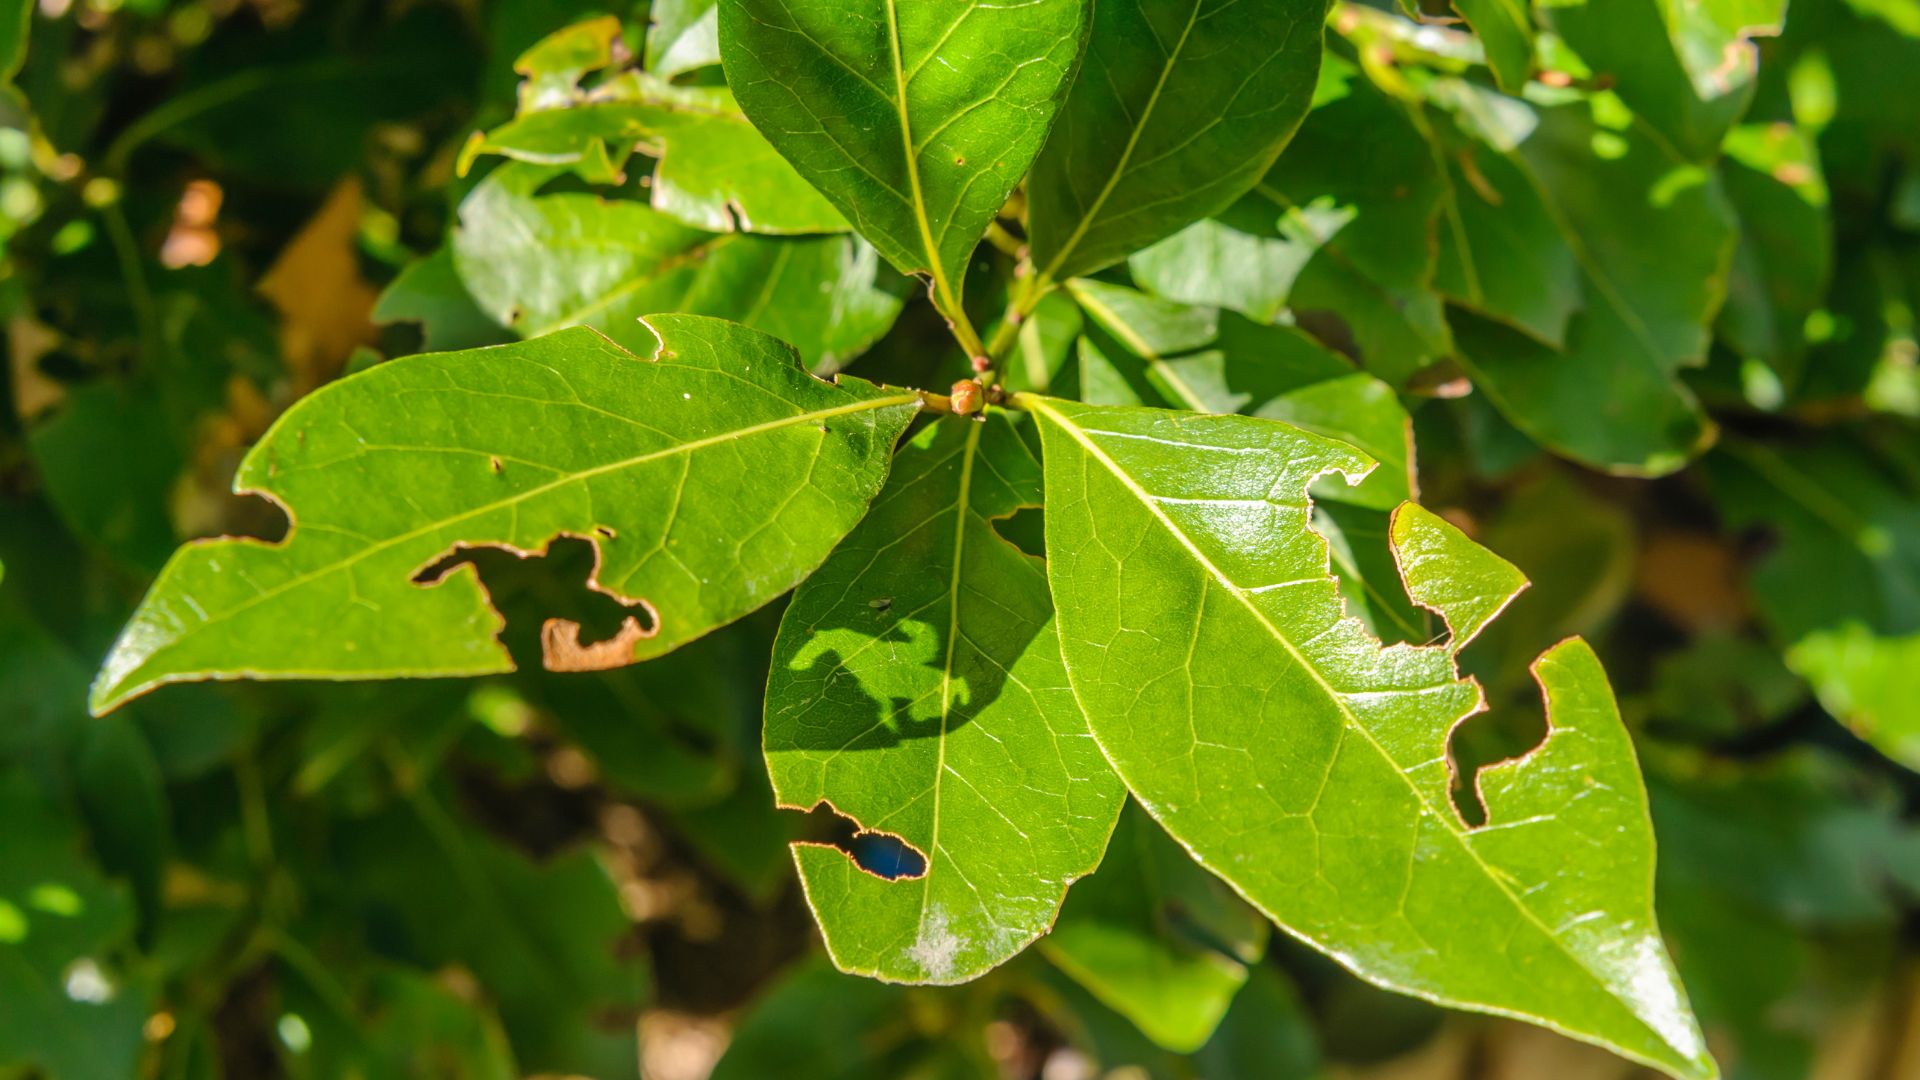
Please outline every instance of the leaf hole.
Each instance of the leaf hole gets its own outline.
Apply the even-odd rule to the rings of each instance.
[[[862,828],[854,819],[838,812],[830,803],[823,800],[805,813],[800,835],[806,838],[800,842],[837,848],[864,872],[888,881],[922,878],[927,871],[928,861],[918,849],[894,834]]]
[[[463,567],[470,567],[506,624],[500,635],[517,668],[542,667],[557,671],[605,670],[630,664],[635,644],[657,633],[660,621],[657,611],[643,599],[628,603],[597,585],[598,542],[616,539],[612,528],[596,525],[589,536],[558,535],[543,551],[521,552],[504,546],[458,546],[414,574],[414,584],[432,588]]]
[[[1483,769],[1524,756],[1544,743],[1548,732],[1546,718],[1537,697],[1522,696],[1496,704],[1486,712],[1474,715],[1456,725],[1449,739],[1448,754],[1452,784],[1451,796],[1457,813],[1470,829],[1487,824],[1488,812],[1479,792],[1478,777]]]
[[[1010,516],[993,520],[990,524],[1000,536],[1028,555],[1044,558],[1045,549],[1044,532],[1044,511],[1037,507],[1029,507],[1017,511]]]

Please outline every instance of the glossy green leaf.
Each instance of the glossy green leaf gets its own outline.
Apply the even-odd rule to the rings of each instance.
[[[648,184],[653,208],[709,232],[814,233],[845,231],[846,220],[786,162],[747,120],[725,87],[678,87],[640,72],[627,72],[594,88],[566,107],[529,112],[468,142],[461,154],[463,172],[480,154],[498,154],[527,163],[571,166],[593,183],[614,183],[635,147],[659,159]]]
[[[1033,162],[1066,92],[1085,35],[1088,5],[1082,0],[1037,0],[1005,6],[965,0],[721,0],[721,48],[729,82],[749,118],[897,269],[930,276],[934,301],[951,321],[966,324],[961,298],[966,263],[981,236]],[[960,342],[973,353],[982,350],[968,329]]]
[[[1035,166],[1028,191],[1032,259],[1043,280],[1061,281],[1097,270],[1232,204],[1266,173],[1307,111],[1318,74],[1326,0],[1268,0],[1250,5],[1229,0],[1121,0],[1093,5],[1092,26],[1079,76]]]
[[[652,341],[638,319],[659,312],[680,311],[729,319],[768,332],[794,345],[811,366],[831,370],[863,351],[890,327],[903,302],[897,291],[883,287],[883,270],[873,249],[848,236],[781,238],[705,232],[641,203],[572,192],[537,194],[552,174],[551,168],[516,163],[492,172],[463,202],[452,243],[456,271],[483,311],[522,337],[535,337],[567,326],[591,326],[633,351],[651,350]]]
[[[1471,540],[1455,526],[1417,504],[1407,504],[1394,513],[1391,528],[1393,554],[1414,602],[1441,615],[1449,630],[1448,649],[1456,652],[1472,640],[1530,583],[1518,568]]]
[[[1206,873],[1136,805],[1128,805],[1097,874],[1074,888],[1057,924],[1040,947],[1049,960],[1112,1009],[1125,1016],[1158,1045],[1180,1053],[1193,1052],[1208,1042],[1265,949],[1268,931],[1263,918],[1232,894],[1222,881]]]
[[[1228,313],[1170,302],[1088,278],[1069,282],[1068,290],[1093,323],[1113,339],[1112,346],[1092,346],[1092,363],[1106,363],[1110,378],[1128,379],[1122,360],[1141,365],[1138,390],[1096,401],[1105,404],[1163,404],[1204,413],[1238,412],[1287,422],[1358,446],[1383,465],[1373,475],[1354,487],[1333,481],[1319,486],[1318,497],[1381,509],[1391,509],[1417,492],[1410,419],[1391,388],[1293,327],[1255,325]]]
[[[971,979],[1011,957],[1051,927],[1068,883],[1096,867],[1122,803],[1121,787],[1090,737],[1061,665],[1041,564],[998,535],[992,522],[1041,503],[1041,465],[1004,412],[994,411],[982,422],[946,422],[927,427],[901,451],[890,480],[867,517],[794,596],[775,644],[764,737],[770,774],[780,803],[803,810],[825,802],[866,829],[895,835],[920,854],[920,874],[889,881],[865,870],[838,849],[808,843],[794,847],[802,883],[838,967],[898,982],[947,983]]]
[[[650,323],[661,342],[651,361],[623,351],[587,329],[514,345],[390,362],[324,389],[290,409],[244,461],[234,487],[269,496],[288,510],[294,531],[283,545],[226,539],[187,546],[171,560],[102,667],[91,701],[98,712],[163,683],[212,678],[354,678],[479,674],[512,668],[495,635],[501,623],[472,570],[455,570],[424,586],[414,578],[460,549],[484,545],[537,553],[559,534],[591,538],[600,554],[591,585],[641,610],[612,641],[583,647],[577,625],[554,623],[543,637],[549,667],[608,667],[660,655],[767,602],[805,577],[856,522],[885,477],[892,443],[920,406],[918,396],[846,378],[834,385],[809,377],[781,342],[731,324],[689,316],[658,316]]]
[[[1381,644],[1342,612],[1322,540],[1308,529],[1307,486],[1325,471],[1361,476],[1373,463],[1351,447],[1276,422],[1022,398],[1040,417],[1047,464],[1048,571],[1070,677],[1099,742],[1137,799],[1205,864],[1281,925],[1373,982],[1447,1004],[1529,1019],[1687,1078],[1717,1075],[1658,935],[1651,904],[1653,838],[1634,752],[1594,652],[1577,639],[1553,648],[1534,665],[1547,700],[1549,735],[1539,750],[1478,775],[1489,824],[1469,829],[1451,804],[1448,740],[1455,723],[1482,706],[1478,685],[1457,675],[1450,647]],[[1498,566],[1475,559],[1480,588],[1445,597],[1430,559],[1402,569],[1455,625],[1468,625]]]

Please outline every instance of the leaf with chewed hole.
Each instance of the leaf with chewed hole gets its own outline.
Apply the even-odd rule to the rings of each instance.
[[[1078,404],[1022,395],[1040,420],[1046,462],[1048,571],[1068,674],[1097,739],[1134,795],[1193,854],[1286,929],[1376,984],[1453,1006],[1527,1019],[1685,1078],[1716,1074],[1658,933],[1652,907],[1653,836],[1634,752],[1595,654],[1578,639],[1556,646],[1534,666],[1546,696],[1550,735],[1538,750],[1479,774],[1489,824],[1469,829],[1451,805],[1448,741],[1455,724],[1483,706],[1479,685],[1457,675],[1450,646],[1383,645],[1344,611],[1328,566],[1327,543],[1310,529],[1309,484],[1325,472],[1362,477],[1373,463],[1351,447],[1272,420]],[[1494,563],[1472,560],[1481,587],[1441,588],[1446,560],[1424,557],[1468,542],[1435,519],[1404,511],[1396,541],[1413,594],[1464,629],[1505,598],[1488,594]]]
[[[789,345],[738,325],[701,317],[663,314],[649,321],[661,345],[651,360],[626,352],[589,329],[575,329],[512,345],[392,361],[319,390],[288,411],[243,461],[234,488],[269,497],[288,511],[292,532],[284,544],[229,538],[189,544],[174,555],[103,664],[90,703],[100,713],[165,682],[236,678],[369,678],[473,675],[512,669],[496,634],[502,623],[470,566],[422,583],[415,578],[459,549],[491,546],[529,555],[563,535],[587,538],[599,549],[591,586],[641,610],[611,643],[582,644],[575,624],[551,622],[543,635],[549,668],[575,670],[657,657],[764,604],[801,581],[858,521],[886,476],[892,445],[921,404],[917,395],[846,377],[832,384],[806,374]]]
[[[900,453],[891,480],[869,515],[795,595],[775,644],[764,736],[770,775],[781,804],[804,809],[826,802],[868,830],[890,833],[922,855],[913,875],[884,880],[832,846],[797,844],[795,854],[805,891],[838,967],[899,982],[950,983],[973,978],[1013,956],[1051,926],[1069,882],[1097,866],[1122,804],[1121,786],[1090,737],[1062,667],[1042,565],[999,535],[992,522],[1041,503],[1041,466],[1006,413],[995,410],[981,422],[941,423],[921,431]]]

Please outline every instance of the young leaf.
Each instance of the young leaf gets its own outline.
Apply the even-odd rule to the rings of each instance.
[[[632,351],[650,350],[654,342],[637,320],[657,312],[680,311],[731,319],[781,338],[798,348],[810,366],[831,370],[866,349],[890,327],[902,307],[901,296],[881,286],[879,260],[871,248],[848,236],[766,237],[738,233],[710,234],[641,203],[574,192],[538,195],[541,185],[553,176],[553,168],[512,162],[488,175],[463,202],[452,242],[455,268],[483,311],[524,338],[569,326],[590,325]]]
[[[102,667],[90,700],[98,713],[163,683],[216,678],[362,678],[469,675],[512,669],[495,633],[501,624],[472,568],[461,566],[424,585],[415,578],[462,548],[493,546],[531,555],[562,534],[592,539],[600,557],[590,585],[644,611],[610,641],[582,646],[577,624],[550,621],[543,636],[548,666],[570,670],[610,667],[660,655],[767,602],[805,577],[859,519],[885,477],[892,444],[919,407],[918,396],[845,377],[834,385],[807,376],[789,346],[743,327],[695,316],[657,316],[649,323],[660,344],[649,362],[582,328],[514,345],[389,362],[322,389],[291,408],[243,461],[234,488],[267,496],[286,508],[293,530],[283,545],[227,538],[184,546],[169,562]]]
[[[1187,1054],[1206,1044],[1267,947],[1267,923],[1216,878],[1206,873],[1134,804],[1125,809],[1098,873],[1075,887],[1054,930],[1041,943],[1041,951],[1058,967],[1106,1005],[1125,1016],[1159,1046]]]
[[[954,0],[723,0],[720,16],[721,44],[728,80],[749,118],[887,259],[903,272],[928,274],[933,298],[971,354],[984,351],[961,305],[964,270],[970,253],[1036,156],[1067,89],[1085,31],[1086,0],[1036,0],[1006,5]]]
[[[1023,395],[1040,420],[1046,459],[1048,569],[1070,678],[1101,746],[1138,800],[1202,862],[1281,925],[1375,983],[1438,1002],[1531,1020],[1686,1078],[1716,1074],[1655,928],[1651,894],[1653,839],[1634,753],[1593,650],[1575,639],[1554,648],[1534,666],[1547,700],[1550,733],[1540,749],[1479,775],[1489,824],[1469,829],[1450,802],[1449,733],[1483,704],[1478,686],[1455,672],[1452,647],[1383,646],[1344,612],[1328,569],[1326,544],[1308,528],[1308,485],[1323,472],[1363,475],[1372,463],[1353,448],[1270,420],[1081,405]],[[1475,626],[1510,575],[1487,556],[1473,560],[1474,588],[1441,587],[1432,558],[1402,566],[1410,585],[1458,629]],[[1455,549],[1466,542],[1434,518],[1417,515],[1398,529],[1403,552]]]
[[[933,424],[908,443],[870,514],[795,595],[775,644],[764,735],[770,774],[781,804],[804,809],[826,802],[868,830],[892,833],[919,853],[923,869],[916,877],[882,880],[833,847],[795,845],[795,861],[831,954],[840,969],[900,982],[964,982],[1007,960],[1051,926],[1069,882],[1095,868],[1122,805],[1121,786],[1091,740],[1062,668],[1041,565],[996,533],[992,521],[1041,503],[1041,466],[1004,412],[993,411],[981,422]]]
[[[1086,58],[1053,131],[1036,162],[1028,192],[1033,261],[1043,280],[1061,281],[1099,269],[1230,205],[1265,174],[1307,111],[1318,75],[1326,0],[1131,0],[1094,4]]]

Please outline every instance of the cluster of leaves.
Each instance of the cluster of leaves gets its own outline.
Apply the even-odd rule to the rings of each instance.
[[[1912,1007],[1913,961],[1897,944],[1920,891],[1920,690],[1920,92],[1920,6],[1901,0],[1632,0],[1391,6],[1317,0],[661,0],[639,4],[0,2],[0,182],[8,361],[0,455],[0,1068],[61,1077],[633,1074],[751,1076],[1039,1075],[1135,1067],[1152,1076],[1301,1076],[1426,1045],[1539,1072],[1523,1027],[1444,1016],[1434,1005],[1526,1021],[1675,1077],[1900,1074],[1920,1048],[1848,1035],[1849,1018]],[[753,1002],[724,1052],[663,1024]],[[828,954],[769,981],[804,950],[810,921]]]

